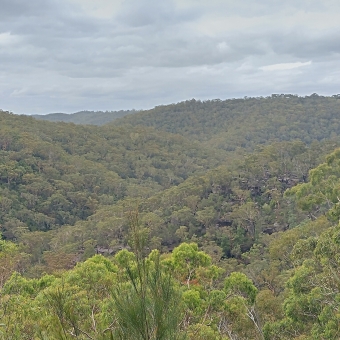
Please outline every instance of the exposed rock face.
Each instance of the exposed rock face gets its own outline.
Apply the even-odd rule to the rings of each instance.
[[[270,235],[276,232],[288,230],[289,228],[289,224],[281,225],[277,223],[273,223],[275,224],[271,227],[268,227],[262,230],[263,233]]]
[[[113,255],[120,251],[124,249],[130,250],[132,249],[128,246],[125,246],[120,245],[110,248],[103,247],[99,246],[96,246],[95,249],[97,254],[106,255]]]

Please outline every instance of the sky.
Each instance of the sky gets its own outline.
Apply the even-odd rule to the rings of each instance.
[[[265,96],[275,93],[306,95],[317,93],[321,95],[331,95],[340,93],[340,0],[260,0],[40,0],[0,0],[0,109],[22,114],[44,114],[54,112],[70,113],[82,110],[98,110],[147,109],[158,105],[174,103],[194,98],[198,100],[238,98],[242,97]]]

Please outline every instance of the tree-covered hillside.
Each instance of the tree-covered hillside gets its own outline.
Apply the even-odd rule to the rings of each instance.
[[[178,184],[194,173],[201,173],[218,165],[223,160],[223,155],[204,148],[179,136],[175,136],[148,128],[139,128],[79,126],[73,124],[42,122],[29,117],[12,115],[5,112],[0,112],[1,125],[0,130],[0,186],[1,210],[0,221],[3,235],[8,238],[13,238],[20,230],[50,230],[64,224],[73,224],[80,219],[84,219],[93,214],[100,205],[112,204],[125,197],[145,197],[165,188]]]
[[[150,228],[150,247],[167,253],[184,241],[194,241],[217,261],[228,257],[243,262],[243,254],[250,250],[262,234],[271,234],[294,227],[310,215],[298,211],[293,203],[283,197],[284,190],[307,180],[309,170],[322,162],[324,155],[339,145],[336,140],[320,143],[315,141],[310,147],[300,141],[276,143],[259,149],[242,160],[234,161],[223,156],[223,152],[215,154],[196,143],[188,142],[185,138],[143,127],[130,128],[106,126],[102,127],[79,126],[61,123],[38,122],[31,118],[15,116],[3,113],[4,123],[2,131],[1,202],[2,206],[1,215],[2,234],[6,239],[16,241],[30,257],[25,270],[28,276],[70,267],[74,261],[84,260],[95,253],[110,254],[128,246],[127,232],[129,223],[125,213],[138,208],[141,222]]]
[[[269,97],[247,97],[242,99],[214,100],[203,101],[191,100],[170,105],[158,106],[150,110],[101,112],[82,111],[71,115],[65,114],[34,115],[35,118],[45,120],[71,122],[78,124],[86,124],[101,125],[111,122],[115,125],[144,126],[153,127],[159,130],[182,135],[189,139],[201,142],[206,146],[230,151],[234,151],[240,148],[250,151],[260,144],[265,144],[276,141],[287,141],[299,139],[308,144],[315,140],[326,140],[337,136],[340,131],[338,120],[340,113],[340,107],[339,94],[331,97],[325,97],[314,94],[306,97],[300,97],[296,95],[273,95]]]
[[[164,131],[180,134],[194,140],[202,141],[206,145],[231,151],[241,147],[252,151],[256,145],[263,144],[274,141],[286,141],[299,139],[308,144],[315,140],[324,140],[340,134],[339,118],[340,114],[340,96],[324,97],[315,94],[307,97],[301,97],[293,95],[273,95],[269,97],[222,100],[200,101],[192,100],[165,106],[160,106],[148,111],[143,111],[118,120],[113,124],[125,124],[151,126]]]
[[[296,203],[296,208],[309,217],[299,222],[294,227],[269,235],[265,233],[258,236],[250,249],[237,259],[231,257],[218,259],[218,250],[213,248],[212,255],[200,250],[192,238],[173,249],[171,253],[160,254],[159,250],[152,250],[152,224],[135,209],[128,208],[125,215],[128,221],[130,250],[124,249],[109,258],[97,255],[69,270],[60,271],[50,256],[46,256],[55,270],[36,278],[26,278],[24,268],[28,260],[23,248],[8,241],[0,241],[0,275],[1,335],[6,339],[36,338],[41,339],[141,339],[154,340],[158,339],[213,340],[251,339],[260,340],[322,339],[329,340],[337,339],[340,335],[339,300],[339,213],[340,153],[338,149],[327,157],[326,161],[310,171],[310,180],[286,190],[285,196],[288,201]],[[312,209],[313,205],[322,206],[326,209]],[[290,214],[299,214],[291,208]]]
[[[309,97],[285,96],[204,102],[190,101],[135,114],[103,126],[97,126],[41,121],[0,111],[0,340],[32,339],[53,340],[85,339],[108,340],[117,339],[136,340],[265,340],[280,339],[312,340],[319,339],[332,340],[340,337],[339,291],[340,141],[337,122],[339,102],[338,96],[329,98],[313,95]]]

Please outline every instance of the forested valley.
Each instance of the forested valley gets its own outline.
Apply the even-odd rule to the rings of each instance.
[[[329,339],[340,339],[340,121],[340,96],[325,97],[314,94],[310,96],[274,95],[269,97],[202,101],[191,100],[148,110],[104,113],[79,112],[73,122],[57,122],[68,118],[61,115],[36,118],[0,111],[0,339],[10,340],[29,339],[55,340],[84,339],[168,340]]]

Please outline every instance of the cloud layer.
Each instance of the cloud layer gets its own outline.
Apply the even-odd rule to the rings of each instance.
[[[168,0],[164,1],[146,0],[33,0],[1,0],[0,23],[0,108],[18,113],[72,112],[84,109],[94,110],[137,109],[194,98],[205,99],[268,95],[272,93],[290,93],[303,95],[315,92],[322,94],[334,94],[339,92],[340,55],[340,2],[333,0],[318,1],[310,0],[264,1],[242,0]]]

